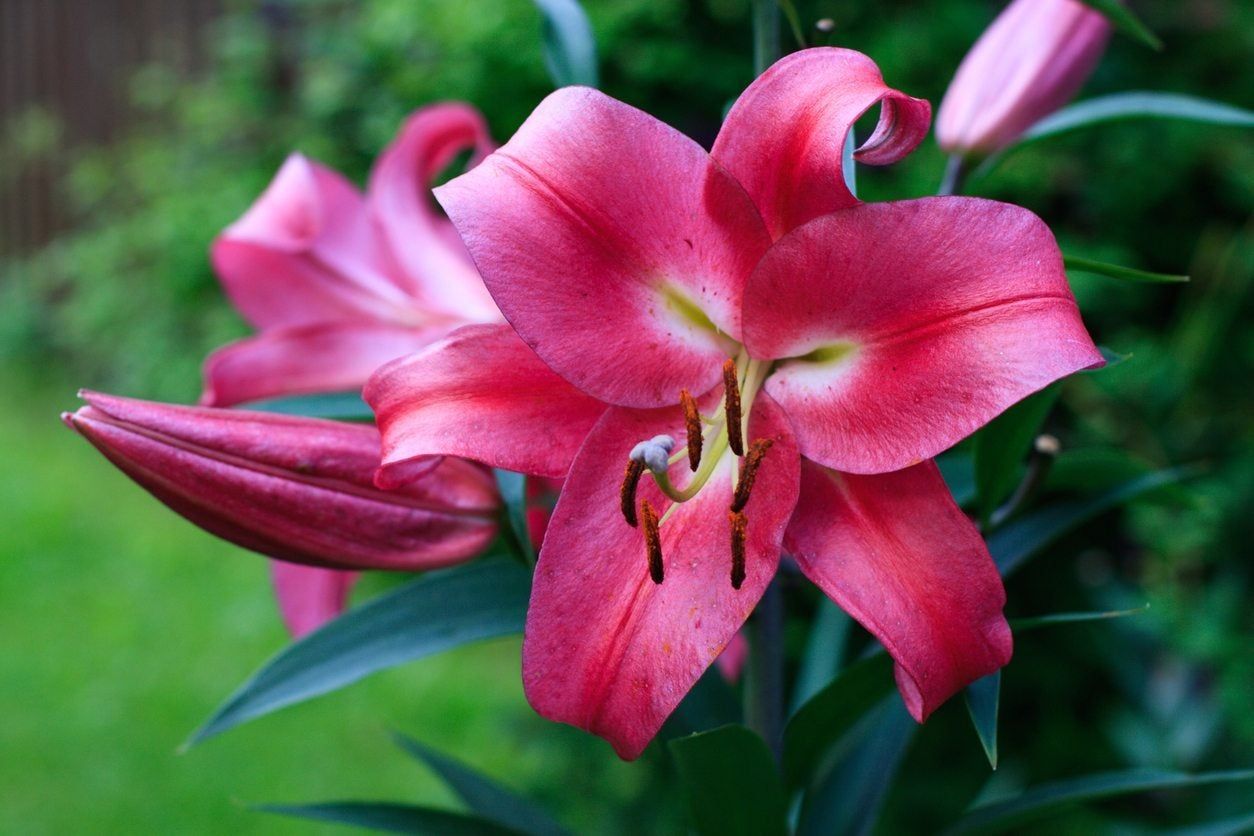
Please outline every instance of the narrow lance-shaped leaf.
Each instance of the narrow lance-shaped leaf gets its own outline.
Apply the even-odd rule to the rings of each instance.
[[[868,836],[874,832],[885,801],[908,749],[919,727],[894,694],[882,700],[861,726],[850,733],[852,748],[832,766],[829,771],[804,793],[797,832],[798,836]]]
[[[892,659],[884,652],[879,652],[845,669],[829,684],[798,710],[787,723],[784,735],[784,762],[785,774],[790,785],[797,786],[805,783],[830,746],[853,727],[881,699],[893,689]]]
[[[344,392],[293,396],[256,401],[239,405],[240,409],[334,420],[365,422],[374,422],[374,414],[367,404],[362,400],[360,392]]]
[[[394,739],[406,753],[425,764],[441,778],[473,812],[489,820],[534,836],[564,836],[567,832],[545,810],[464,764],[405,735],[395,734]]]
[[[1149,603],[1141,607],[1123,610],[1096,612],[1085,612],[1063,613],[1016,619],[1010,621],[1012,628],[1016,634],[1054,625],[1081,623],[1108,620],[1143,614],[1149,610]]]
[[[432,808],[384,802],[342,801],[302,805],[263,805],[252,808],[259,811],[316,821],[348,825],[376,831],[434,836],[522,836],[519,831],[479,818]]]
[[[988,539],[988,547],[1004,578],[1015,571],[1027,560],[1055,540],[1096,516],[1154,490],[1180,481],[1198,472],[1190,468],[1175,468],[1151,473],[1122,483],[1094,497],[1056,503],[1020,517],[996,531]]]
[[[840,669],[844,659],[844,646],[853,620],[830,599],[822,598],[819,602],[793,688],[793,703],[790,711],[795,712],[834,678]]]
[[[1055,384],[1013,405],[976,434],[974,449],[974,473],[981,518],[987,522],[1000,503],[1009,495],[1018,480],[1022,462],[1041,426],[1058,398],[1060,388]]]
[[[281,651],[237,690],[193,736],[188,746],[262,715],[351,684],[372,673],[474,641],[522,632],[529,593],[529,573],[515,561],[484,559],[466,565],[430,573],[350,611]]]
[[[779,774],[765,742],[746,727],[733,725],[671,741],[670,746],[684,787],[696,832],[705,836],[783,836],[787,831],[787,801]]]
[[[495,471],[496,480],[506,511],[506,519],[509,529],[506,535],[511,547],[515,549],[524,563],[530,565],[535,563],[535,554],[527,524],[526,509],[526,477],[522,474],[499,469]]]
[[[1045,784],[1030,788],[1019,796],[975,808],[944,832],[945,836],[956,834],[1000,832],[1048,815],[1068,806],[1089,801],[1129,794],[1199,786],[1218,783],[1254,780],[1254,770],[1205,773],[1193,775],[1166,771],[1137,769],[1133,770],[1102,773]]]
[[[998,746],[997,742],[1001,677],[1000,670],[971,683],[964,691],[964,700],[974,727],[991,768],[995,770],[998,764]]]
[[[1223,103],[1187,95],[1147,91],[1134,91],[1087,99],[1064,108],[1037,122],[1026,132],[1021,142],[1029,142],[1101,123],[1141,118],[1158,118],[1188,121],[1214,125],[1250,128],[1254,126],[1254,112]]]
[[[1161,50],[1163,46],[1162,41],[1120,0],[1079,0],[1104,15],[1116,30],[1141,43],[1155,50]]]
[[[973,456],[963,452],[949,452],[937,457],[935,461],[948,488],[957,505],[966,506],[976,499],[975,467]]]
[[[556,87],[574,85],[598,87],[598,73],[595,40],[590,23],[578,0],[533,0],[543,16],[544,21],[542,31],[545,65]]]
[[[1165,274],[1151,272],[1074,256],[1064,256],[1064,265],[1067,270],[1090,273],[1127,281],[1141,283],[1184,283],[1190,280],[1189,275]]]

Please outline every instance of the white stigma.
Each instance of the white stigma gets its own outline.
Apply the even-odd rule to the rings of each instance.
[[[660,475],[665,474],[669,466],[668,458],[675,445],[675,440],[667,435],[659,435],[635,445],[630,453],[629,458],[634,461],[642,462],[652,473]]]

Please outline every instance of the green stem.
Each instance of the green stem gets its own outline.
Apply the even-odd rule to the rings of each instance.
[[[940,187],[937,193],[940,197],[961,194],[968,170],[966,159],[960,155],[956,154],[949,157]]]
[[[778,579],[771,582],[758,605],[751,623],[750,646],[745,697],[747,723],[765,741],[778,762],[781,758],[784,716],[784,657],[783,653],[784,623],[784,599]]]
[[[755,76],[761,74],[781,56],[780,40],[781,28],[777,0],[752,0],[752,17]]]

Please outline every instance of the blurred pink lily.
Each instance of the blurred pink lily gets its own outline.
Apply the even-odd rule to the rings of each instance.
[[[478,555],[495,536],[500,502],[492,475],[480,465],[450,457],[427,469],[422,477],[390,492],[375,488],[372,478],[379,461],[380,438],[374,427],[263,413],[164,404],[83,391],[87,406],[63,417],[66,423],[90,441],[107,459],[170,508],[208,532],[275,559],[273,577],[286,624],[298,636],[340,612],[357,569],[417,571],[455,564]]]
[[[494,148],[481,115],[466,104],[444,103],[417,110],[377,161],[365,196],[339,174],[296,153],[290,156],[262,196],[213,243],[212,260],[225,289],[240,313],[261,333],[215,351],[206,361],[203,404],[225,406],[282,395],[358,389],[379,364],[414,351],[466,323],[500,321],[500,316],[452,226],[430,201],[429,184],[459,151],[474,149],[473,165]]]
[[[929,460],[1020,399],[1068,374],[1103,362],[1080,319],[1050,230],[1026,209],[985,200],[945,198],[863,205],[844,187],[840,155],[850,124],[878,102],[880,126],[854,157],[878,165],[901,159],[927,134],[929,105],[887,87],[871,59],[844,49],[811,49],[784,58],[755,81],[733,106],[711,153],[654,118],[593,90],[569,87],[547,97],[508,143],[472,171],[436,190],[511,326],[471,326],[376,373],[364,391],[384,436],[383,480],[416,457],[448,453],[531,473],[567,476],[537,564],[524,646],[526,696],[541,715],[601,734],[626,758],[635,757],[750,615],[787,549],[810,579],[879,638],[896,661],[896,680],[909,711],[920,722],[958,689],[1006,664],[1012,652],[1001,581],[983,542]]]
[[[937,118],[936,131],[940,147],[951,153],[989,154],[1013,142],[1033,124],[1067,103],[1081,88],[1098,63],[1110,36],[1111,25],[1101,13],[1077,0],[1014,0],[991,24],[964,59],[942,101]]]

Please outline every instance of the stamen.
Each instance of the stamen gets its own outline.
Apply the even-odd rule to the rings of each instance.
[[[701,418],[697,404],[695,400],[687,389],[681,389],[680,398],[685,415],[688,457],[691,471],[696,472],[699,466],[702,452],[702,431]]]
[[[773,439],[761,438],[752,442],[743,463],[731,506],[732,512],[738,512],[743,510],[747,504],[756,478],[757,471],[763,459],[773,444]]]
[[[728,516],[731,524],[731,548],[732,554],[731,583],[734,589],[740,589],[746,576],[746,534],[747,520],[745,514],[739,511],[730,511]]]
[[[723,365],[723,376],[725,391],[725,404],[729,447],[736,456],[744,455],[744,449],[741,422],[741,405],[735,361],[729,358]]]
[[[643,499],[640,505],[640,513],[645,541],[649,573],[651,578],[655,584],[661,584],[664,579],[664,571],[662,551],[658,519],[655,511],[647,499]]]
[[[620,502],[622,513],[627,523],[633,527],[637,527],[637,520],[635,506],[635,501],[638,484],[645,468],[644,462],[633,459],[629,459],[620,492]]]

